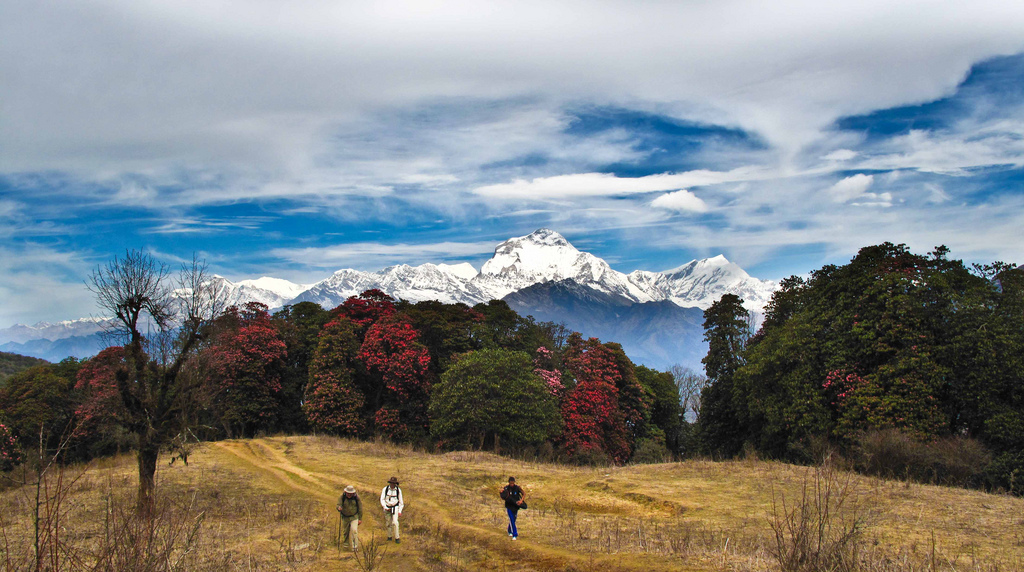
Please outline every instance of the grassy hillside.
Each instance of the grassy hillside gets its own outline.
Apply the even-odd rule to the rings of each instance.
[[[0,352],[0,384],[8,377],[14,374],[34,366],[49,363],[44,360],[32,357],[6,352]]]
[[[61,490],[55,479],[61,475],[68,493],[61,501],[58,540],[83,562],[100,557],[142,571],[147,558],[128,549],[147,542],[154,561],[176,563],[186,570],[361,570],[358,557],[337,547],[335,501],[342,487],[352,483],[360,492],[367,512],[360,533],[364,548],[386,549],[379,570],[491,570],[495,571],[612,570],[778,570],[774,524],[789,547],[784,515],[788,512],[839,529],[855,520],[865,527],[852,541],[864,570],[1024,570],[1024,499],[892,481],[757,461],[679,463],[611,468],[579,468],[516,461],[485,453],[425,454],[401,447],[320,437],[278,437],[207,444],[189,456],[190,465],[161,465],[158,476],[162,510],[155,535],[147,536],[127,517],[135,485],[134,460],[128,456],[52,475],[49,491]],[[7,570],[27,569],[32,550],[31,512],[36,487],[20,487],[0,494],[0,512],[7,545]],[[402,545],[384,544],[377,496],[391,474],[400,478],[407,505],[402,521]],[[512,542],[505,533],[505,516],[497,491],[512,474],[525,489],[530,508],[519,515],[520,541]],[[800,499],[827,498],[833,508],[823,520],[791,509],[815,506]]]

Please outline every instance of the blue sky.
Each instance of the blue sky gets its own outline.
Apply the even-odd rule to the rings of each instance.
[[[199,253],[215,272],[234,280],[270,275],[308,284],[344,267],[375,270],[391,264],[468,261],[479,267],[500,240],[549,226],[621,271],[670,269],[695,258],[724,254],[758,277],[776,279],[847,260],[862,246],[892,240],[922,253],[941,243],[965,261],[1024,261],[1024,3],[1016,2],[725,2],[335,2],[93,0],[73,3],[0,0],[0,323],[0,327],[80,317],[96,313],[83,282],[91,269],[127,248],[144,248],[171,265]]]

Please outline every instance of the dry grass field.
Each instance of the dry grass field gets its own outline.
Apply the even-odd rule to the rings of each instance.
[[[713,462],[704,461],[605,468],[579,468],[515,460],[478,452],[428,454],[397,446],[321,437],[276,437],[205,444],[189,458],[190,463],[159,466],[160,513],[152,527],[130,516],[135,484],[134,458],[126,456],[50,473],[42,485],[13,487],[0,494],[0,570],[36,570],[37,559],[43,569],[247,571],[263,570],[508,571],[808,570],[829,568],[796,558],[780,565],[780,555],[819,555],[833,548],[856,559],[850,570],[1024,571],[1024,499],[864,477],[836,471],[757,461]],[[338,548],[335,499],[346,484],[357,486],[367,513],[359,532],[363,547],[358,554]],[[406,502],[400,546],[386,542],[377,496],[391,475],[400,478]],[[497,492],[511,474],[525,488],[530,508],[519,515],[520,540],[513,543],[505,533],[505,515]]]

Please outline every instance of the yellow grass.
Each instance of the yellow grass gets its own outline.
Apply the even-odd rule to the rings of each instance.
[[[353,484],[363,497],[366,514],[359,534],[364,546],[385,536],[377,497],[391,475],[400,479],[407,506],[401,520],[403,544],[387,544],[380,570],[438,570],[544,571],[553,570],[773,570],[772,495],[792,506],[805,482],[813,482],[812,469],[762,461],[709,462],[704,461],[609,468],[579,468],[519,461],[479,452],[428,454],[384,443],[368,443],[324,437],[276,437],[206,444],[189,458],[190,465],[160,465],[158,487],[167,518],[200,525],[196,542],[175,555],[184,570],[361,570],[354,554],[337,546],[335,501],[344,485]],[[848,475],[853,500],[868,520],[861,552],[876,570],[1024,570],[1024,499]],[[79,473],[61,512],[62,541],[76,549],[82,563],[102,544],[105,523],[115,507],[130,506],[135,491],[134,459],[127,456],[66,472],[66,482]],[[0,568],[28,569],[25,558],[31,558],[34,487],[20,487],[0,494],[0,520],[7,545],[0,544]],[[510,474],[524,487],[530,508],[519,516],[520,541],[512,542],[505,533],[505,515],[498,493]]]

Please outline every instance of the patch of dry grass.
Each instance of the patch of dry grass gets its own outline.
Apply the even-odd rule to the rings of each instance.
[[[189,570],[360,570],[356,556],[337,547],[335,501],[343,485],[354,484],[363,497],[365,516],[359,533],[364,546],[385,536],[377,496],[392,474],[401,481],[407,507],[401,519],[403,543],[378,546],[387,549],[375,570],[488,570],[493,571],[562,570],[779,570],[773,521],[781,497],[792,507],[798,504],[814,469],[760,461],[711,462],[704,461],[621,467],[574,467],[521,461],[480,452],[431,454],[384,442],[361,442],[325,437],[279,437],[207,444],[190,456],[190,466],[161,466],[158,490],[169,515],[183,524],[201,519],[198,537],[190,548],[180,542],[177,554],[188,550]],[[868,515],[857,541],[858,570],[970,570],[990,572],[1024,569],[1024,499],[844,474],[850,493],[850,506],[862,507]],[[125,457],[89,468],[75,484],[64,518],[76,544],[94,551],[103,539],[103,516],[112,504],[125,507],[134,493],[134,459]],[[25,553],[29,523],[25,490],[11,490],[0,495],[0,506],[11,552]],[[530,507],[519,516],[520,541],[512,543],[505,533],[506,516],[497,492],[511,474],[524,487]]]

